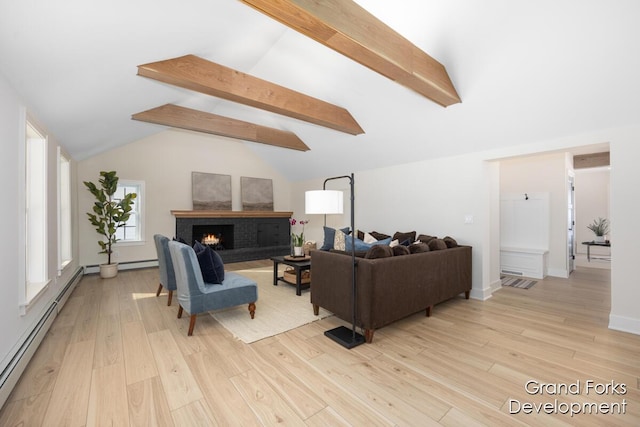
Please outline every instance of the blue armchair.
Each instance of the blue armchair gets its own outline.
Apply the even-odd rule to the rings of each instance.
[[[170,306],[172,302],[173,291],[177,289],[174,269],[168,246],[170,239],[160,234],[154,234],[154,240],[158,258],[159,270],[159,285],[156,296],[159,296],[163,287],[167,289],[168,293],[168,301],[167,305]]]
[[[204,282],[196,254],[191,246],[171,240],[168,244],[175,271],[177,287],[177,296],[179,304],[178,319],[182,316],[183,308],[191,315],[188,335],[192,336],[197,314],[213,310],[236,306],[242,304],[248,304],[248,308],[251,318],[254,319],[258,294],[257,283],[252,280],[234,272],[225,272],[225,277],[221,284],[208,284]]]

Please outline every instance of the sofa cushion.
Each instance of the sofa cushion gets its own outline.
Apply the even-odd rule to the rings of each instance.
[[[417,240],[427,244],[432,240],[437,238],[437,237],[424,234],[420,234],[417,239]]]
[[[430,240],[428,244],[429,247],[431,251],[438,250],[447,249],[447,246],[443,239],[433,238],[435,239]]]
[[[364,258],[370,259],[385,258],[393,256],[393,250],[390,246],[386,245],[373,245],[365,254]]]
[[[375,238],[377,240],[383,240],[393,236],[382,233],[374,231],[371,231],[369,234]]]
[[[448,248],[453,248],[458,246],[458,244],[456,240],[449,236],[447,236],[443,238],[443,240],[446,244]]]
[[[393,254],[395,256],[409,255],[410,253],[408,246],[400,245],[398,245],[392,248]]]
[[[205,284],[222,284],[224,277],[224,264],[222,259],[219,254],[210,247],[202,244],[200,242],[196,241],[193,247],[197,257]]]
[[[335,236],[336,229],[329,227],[324,226],[324,239],[323,244],[320,248],[320,250],[328,251],[334,248],[334,244]],[[345,234],[349,233],[350,227],[345,227],[341,229]]]
[[[408,247],[409,250],[411,254],[418,253],[427,252],[430,250],[429,245],[423,242],[418,242],[413,244]]]
[[[409,244],[414,242],[415,240],[416,235],[416,231],[412,231],[408,232],[396,232],[392,237],[393,241],[397,239],[403,246],[405,241],[409,241]]]
[[[372,243],[367,243],[361,240],[356,238],[353,243],[355,248],[355,252],[364,251],[368,251],[372,246],[383,245],[388,246],[391,242],[391,237],[383,240],[377,240]],[[345,252],[351,252],[352,248],[352,236],[345,236]],[[339,234],[336,232],[336,236]]]

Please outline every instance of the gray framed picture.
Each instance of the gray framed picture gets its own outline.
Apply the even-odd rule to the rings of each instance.
[[[232,210],[231,180],[231,176],[219,174],[198,172],[192,172],[192,196],[193,210]]]
[[[273,185],[271,179],[267,179],[247,177],[241,177],[241,189],[242,209],[245,211],[274,211],[273,196]]]

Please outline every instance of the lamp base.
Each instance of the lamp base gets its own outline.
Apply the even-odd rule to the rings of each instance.
[[[330,338],[344,347],[350,349],[359,345],[365,343],[365,337],[359,333],[355,333],[355,339],[353,330],[348,328],[344,326],[339,327],[325,331],[324,335]]]

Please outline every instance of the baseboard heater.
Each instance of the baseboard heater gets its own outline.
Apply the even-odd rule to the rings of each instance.
[[[83,268],[79,267],[57,296],[44,311],[31,330],[27,332],[25,337],[13,356],[0,375],[0,407],[2,407],[21,376],[28,363],[39,346],[54,320],[71,293],[83,275]]]
[[[501,273],[511,275],[515,275],[522,276],[523,274],[523,272],[519,271],[515,271],[503,269],[502,268]]]

